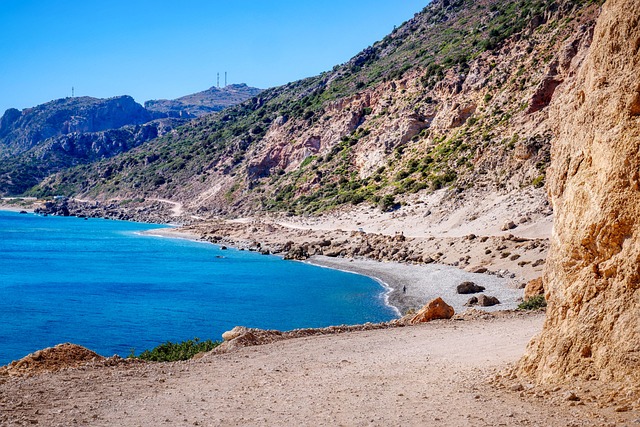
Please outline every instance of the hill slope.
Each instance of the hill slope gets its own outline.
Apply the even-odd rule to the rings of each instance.
[[[154,142],[113,159],[64,172],[45,181],[33,194],[73,194],[99,198],[138,196],[172,198],[183,202],[190,211],[240,214],[264,210],[286,211],[298,214],[317,213],[342,205],[367,202],[388,209],[412,198],[414,193],[425,194],[443,188],[452,192],[454,202],[460,193],[516,190],[524,186],[542,186],[549,159],[550,130],[547,121],[547,107],[557,86],[569,77],[570,64],[587,49],[599,5],[584,0],[515,0],[505,1],[437,0],[379,42],[327,73],[266,91],[244,103],[226,110],[223,115],[202,117]]]

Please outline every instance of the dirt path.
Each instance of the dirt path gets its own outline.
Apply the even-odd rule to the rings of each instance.
[[[171,210],[171,216],[176,217],[182,216],[184,212],[182,203],[169,200],[165,199],[153,198],[155,199],[149,199],[147,200],[151,200],[169,204],[172,205]]]
[[[521,355],[527,342],[541,327],[542,317],[538,315],[484,320],[436,322],[419,326],[289,340],[262,346],[245,348],[231,354],[211,355],[191,362],[77,369],[25,378],[10,378],[0,385],[0,424],[61,426],[76,425],[107,426],[169,425],[230,426],[248,425],[443,426],[600,426],[632,419],[633,413],[618,414],[599,409],[594,405],[572,406],[560,397],[562,390],[541,399],[532,391],[516,391],[491,385],[487,380]]]

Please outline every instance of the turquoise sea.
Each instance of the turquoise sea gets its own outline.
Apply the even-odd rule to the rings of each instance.
[[[56,217],[0,211],[0,366],[36,350],[64,342],[71,342],[85,346],[105,356],[116,354],[127,356],[133,348],[137,354],[168,340],[179,341],[195,338],[218,340],[223,332],[237,325],[269,329],[287,330],[297,328],[385,321],[395,317],[394,310],[385,305],[382,286],[370,278],[234,249],[223,250],[212,244],[144,235],[139,232],[164,226],[121,221]]]

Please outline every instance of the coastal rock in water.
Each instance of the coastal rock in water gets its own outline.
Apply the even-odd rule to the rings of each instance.
[[[544,288],[543,281],[541,277],[533,279],[527,283],[524,289],[524,295],[523,299],[526,301],[536,296],[540,295],[544,295]]]
[[[450,319],[455,313],[454,309],[439,297],[428,303],[414,315],[405,322],[411,324],[415,324],[427,322],[438,319]]]
[[[235,326],[232,330],[224,332],[222,335],[223,340],[225,341],[229,341],[240,336],[248,331],[249,330],[245,327],[241,326]]]
[[[466,282],[463,282],[457,286],[457,293],[460,294],[468,294],[477,293],[481,292],[485,290],[485,287],[478,285],[473,282],[468,281],[464,281]]]
[[[547,173],[547,186],[555,215],[551,246],[544,272],[548,310],[542,332],[530,343],[526,354],[519,363],[518,374],[546,384],[576,379],[594,379],[636,388],[640,382],[640,86],[640,3],[636,0],[608,0],[602,7],[588,53],[578,68],[575,79],[560,86],[548,112],[556,135],[552,148],[552,164]]]

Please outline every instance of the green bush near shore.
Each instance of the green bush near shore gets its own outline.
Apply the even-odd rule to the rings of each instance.
[[[136,357],[133,349],[128,358],[135,358],[148,361],[166,362],[187,360],[199,353],[209,351],[220,345],[220,342],[211,340],[201,341],[197,337],[191,340],[175,343],[168,341],[150,350],[146,350]]]
[[[523,302],[518,305],[518,310],[535,310],[546,307],[547,305],[546,301],[543,295],[537,295]]]

